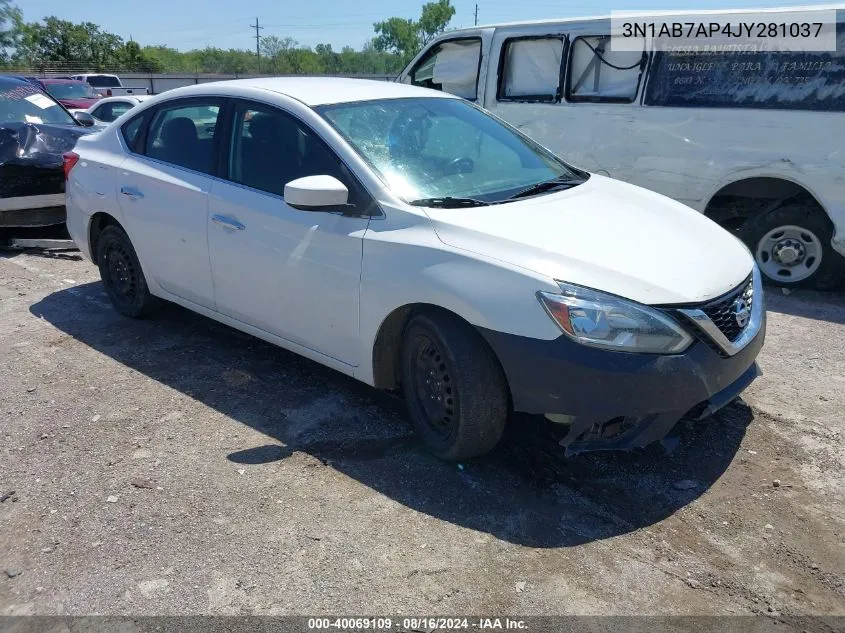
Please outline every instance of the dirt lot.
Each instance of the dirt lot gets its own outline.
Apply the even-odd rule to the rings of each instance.
[[[738,402],[708,422],[682,429],[680,446],[667,457],[658,446],[637,454],[594,454],[565,460],[549,427],[534,420],[513,420],[505,446],[489,457],[459,466],[438,462],[417,445],[398,403],[327,369],[173,306],[145,323],[122,319],[107,303],[92,264],[76,259],[5,253],[0,266],[0,614],[312,614],[335,613],[396,614],[845,614],[845,296],[801,292],[786,296],[770,291],[768,340],[759,362],[764,374]]]

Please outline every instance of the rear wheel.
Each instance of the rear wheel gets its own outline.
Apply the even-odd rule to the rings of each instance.
[[[417,432],[433,453],[445,460],[463,460],[483,454],[495,447],[502,435],[507,417],[507,387],[504,375],[493,353],[479,334],[457,319],[444,314],[419,314],[411,319],[406,328],[403,347],[403,388],[409,414]]]
[[[845,281],[845,259],[831,247],[833,228],[831,221],[818,207],[806,203],[796,202],[786,204],[773,210],[750,219],[742,229],[743,238],[751,251],[766,281],[785,287],[809,287],[821,290],[832,289]]]
[[[149,315],[159,304],[159,300],[151,295],[134,249],[128,236],[120,226],[111,225],[104,228],[97,238],[97,261],[101,277],[107,293],[113,305],[121,314],[133,318],[142,318]]]

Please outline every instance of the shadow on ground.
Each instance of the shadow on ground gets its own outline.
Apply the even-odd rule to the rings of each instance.
[[[766,287],[765,291],[767,311],[817,320],[826,321],[836,324],[845,324],[845,291],[835,291],[823,292],[799,289],[792,291],[787,295],[780,288],[772,287]]]
[[[99,282],[56,292],[31,307],[32,313],[95,350],[268,436],[266,444],[227,455],[228,460],[244,464],[263,464],[285,459],[297,451],[306,453],[408,507],[460,526],[492,534],[503,540],[535,547],[573,546],[630,532],[662,520],[697,498],[721,476],[735,455],[753,415],[748,407],[738,402],[706,422],[682,429],[679,447],[667,456],[659,446],[635,453],[600,453],[564,459],[555,426],[533,417],[511,419],[503,444],[492,455],[461,465],[443,463],[427,454],[414,438],[399,401],[317,364],[175,306],[167,307],[152,320],[134,321],[120,316],[109,306]]]

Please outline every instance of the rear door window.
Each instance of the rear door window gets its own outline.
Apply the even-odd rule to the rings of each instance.
[[[145,118],[147,117],[144,113],[131,119],[122,126],[121,130],[124,140],[132,152],[137,152]]]
[[[433,47],[426,56],[421,59],[410,73],[410,84],[447,92],[469,100],[476,100],[481,52],[481,38],[471,38],[458,40],[448,40],[440,43]]]
[[[559,101],[561,97],[561,73],[566,38],[562,36],[506,40],[503,46],[498,97],[500,101],[514,100],[519,101],[545,101],[550,102]]]
[[[210,174],[215,171],[214,156],[220,117],[221,102],[218,98],[207,100],[194,100],[160,107],[153,116],[147,137],[145,155],[175,165]]]
[[[613,51],[610,44],[611,40],[610,36],[589,36],[575,38],[572,43],[568,68],[566,98],[571,101],[630,103],[635,100],[647,58],[645,52],[633,51]]]

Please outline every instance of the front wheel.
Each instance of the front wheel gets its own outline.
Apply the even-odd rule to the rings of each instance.
[[[159,301],[150,293],[139,261],[129,237],[120,226],[110,225],[103,229],[98,238],[96,246],[99,271],[108,296],[115,308],[125,316],[133,318],[142,318],[149,315],[158,305]]]
[[[492,450],[501,438],[507,418],[508,398],[506,380],[495,356],[482,337],[468,325],[449,315],[436,313],[414,315],[406,327],[403,346],[403,389],[410,417],[418,434],[436,456],[446,460],[460,460],[472,458]]]
[[[817,207],[801,203],[790,203],[751,219],[742,229],[744,240],[753,254],[765,280],[776,285],[787,287],[809,287],[821,290],[833,289],[845,280],[845,259],[831,247],[833,227],[828,217]]]

